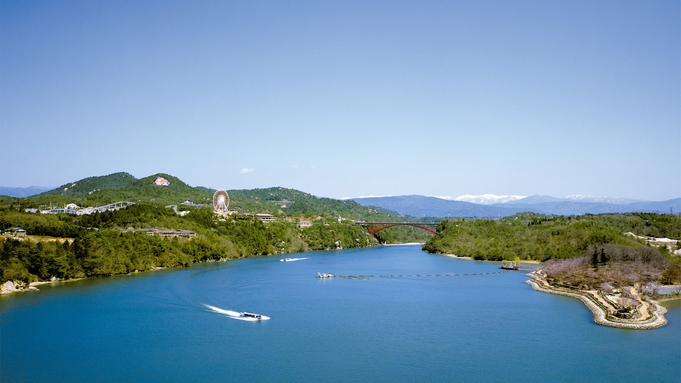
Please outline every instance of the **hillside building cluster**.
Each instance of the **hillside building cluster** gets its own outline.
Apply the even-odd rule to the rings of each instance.
[[[13,237],[17,238],[17,237],[21,238],[26,236],[26,230],[20,227],[13,227],[6,230],[6,231],[2,233],[4,235]]]
[[[86,215],[92,214],[97,212],[114,211],[126,208],[136,203],[133,202],[121,201],[110,204],[96,207],[88,207],[82,208],[75,204],[71,203],[62,208],[58,207],[42,208],[26,208],[25,211],[30,213],[51,214],[57,214]]]
[[[159,228],[144,228],[142,229],[134,229],[135,232],[140,232],[145,233],[149,236],[172,237],[192,238],[197,235],[195,232],[187,230],[157,229]]]

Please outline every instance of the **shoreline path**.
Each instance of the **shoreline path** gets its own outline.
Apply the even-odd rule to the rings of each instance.
[[[641,320],[630,320],[617,318],[609,314],[604,303],[588,292],[577,291],[551,286],[544,280],[534,272],[528,274],[532,279],[525,282],[531,286],[535,291],[572,297],[578,299],[588,307],[592,313],[593,317],[595,323],[606,326],[624,329],[629,329],[642,330],[659,328],[668,323],[664,315],[668,310],[656,301],[652,300],[645,302],[647,311],[651,315]]]

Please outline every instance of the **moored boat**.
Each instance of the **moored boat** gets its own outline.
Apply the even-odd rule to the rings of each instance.
[[[504,261],[501,266],[500,268],[506,270],[519,270],[519,266],[514,262],[510,261]]]
[[[328,273],[319,273],[318,271],[318,275],[317,278],[331,278],[335,277],[335,275]]]

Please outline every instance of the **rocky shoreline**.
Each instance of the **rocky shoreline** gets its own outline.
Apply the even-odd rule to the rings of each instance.
[[[617,310],[599,297],[597,291],[576,290],[559,287],[551,286],[539,272],[535,271],[527,274],[532,279],[525,282],[537,291],[571,297],[578,299],[588,307],[592,313],[595,323],[606,326],[625,329],[645,330],[659,328],[668,323],[664,315],[668,310],[656,301],[651,299],[644,301],[640,310],[641,317],[634,319],[625,319],[617,317],[611,314]]]
[[[34,283],[29,284],[26,288],[25,284],[17,283],[13,281],[8,281],[0,285],[0,295],[4,295],[16,293],[20,292],[33,291],[38,291],[39,289],[34,286]]]

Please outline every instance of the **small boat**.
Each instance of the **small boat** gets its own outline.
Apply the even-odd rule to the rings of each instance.
[[[509,262],[504,261],[501,266],[500,268],[504,270],[519,270],[519,266],[514,262],[509,261]]]
[[[291,261],[294,259],[290,258],[284,258],[279,260],[282,262],[286,262]]]
[[[335,277],[335,275],[328,273],[319,273],[318,271],[318,275],[317,278],[331,278]]]
[[[263,319],[261,314],[245,312],[241,312],[239,317],[246,318],[260,320],[262,320]]]

